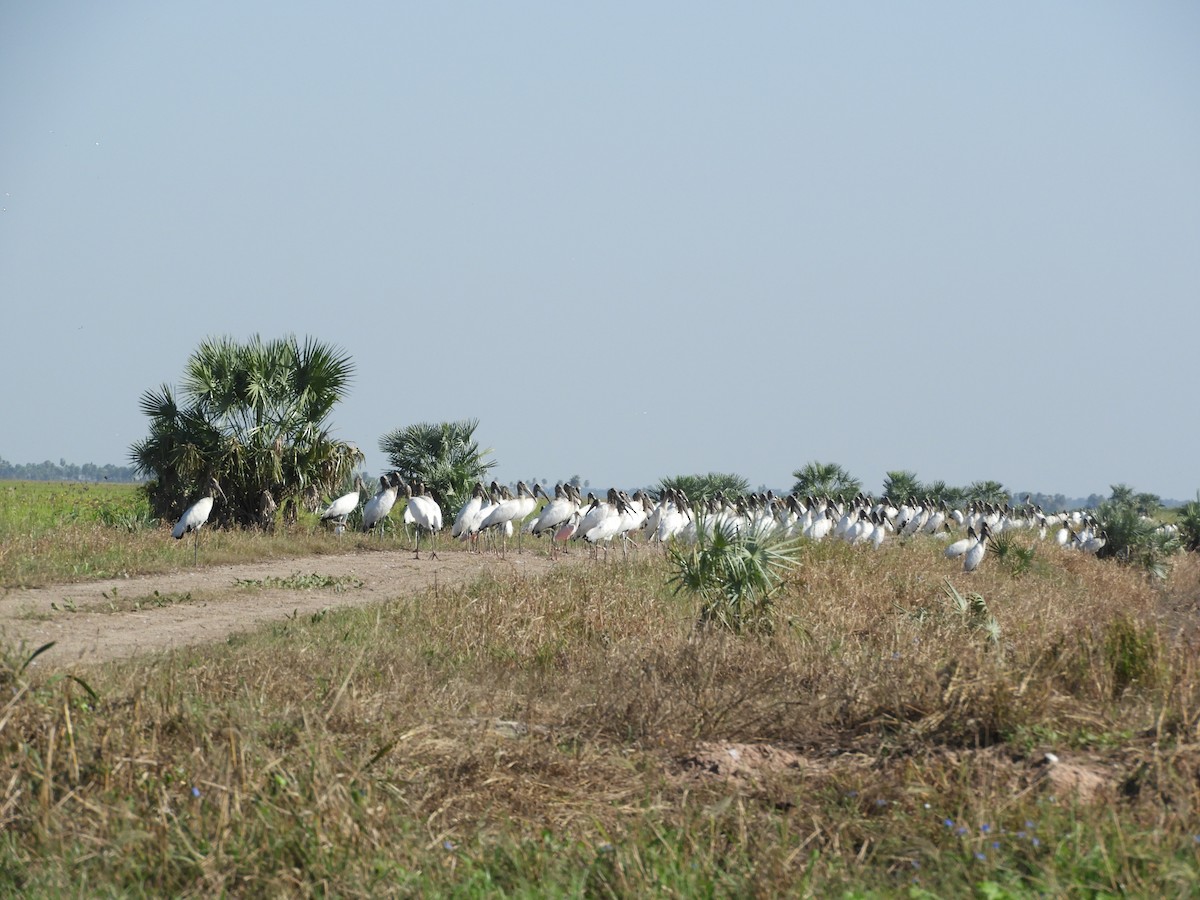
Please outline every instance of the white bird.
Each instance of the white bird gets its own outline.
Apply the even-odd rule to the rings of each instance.
[[[176,540],[182,539],[184,535],[190,532],[194,534],[194,566],[198,560],[198,547],[199,531],[208,520],[214,503],[214,495],[219,493],[223,499],[227,499],[215,478],[210,478],[207,493],[186,509],[173,528],[172,535]]]
[[[498,505],[491,492],[480,485],[480,489],[483,493],[480,506],[476,509],[470,510],[463,518],[458,537],[460,541],[468,541],[477,549],[478,536],[481,530],[482,523]]]
[[[451,529],[452,537],[459,537],[473,525],[477,528],[480,510],[484,507],[485,493],[482,483],[476,482],[471,494],[460,510]]]
[[[968,526],[968,532],[967,536],[947,546],[944,552],[944,556],[949,559],[953,559],[963,555],[978,541],[973,526]]]
[[[341,496],[332,502],[320,515],[320,522],[335,522],[335,533],[341,534],[345,527],[346,519],[358,506],[361,501],[361,493],[364,487],[361,476],[356,475],[354,480],[355,490]]]
[[[612,539],[620,530],[623,515],[627,512],[627,506],[615,489],[610,488],[606,501],[596,501],[592,509],[584,518],[575,535],[581,535],[589,543],[595,546],[603,543],[607,555],[607,548]],[[589,519],[594,521],[589,525]]]
[[[518,523],[532,512],[537,501],[523,481],[517,481],[517,497],[504,497],[482,522],[480,526],[481,531],[494,528],[504,530],[505,534],[504,545],[506,549],[506,537],[512,533],[514,523]],[[499,489],[494,481],[492,486],[494,491]]]
[[[380,535],[382,539],[383,524],[395,503],[400,483],[400,479],[397,473],[388,473],[380,477],[380,489],[367,503],[364,509],[363,520],[363,532],[370,532],[376,524],[380,524]]]
[[[429,531],[431,548],[430,552],[431,558],[437,559],[437,554],[432,548],[433,535],[443,527],[443,518],[441,508],[434,499],[426,494],[424,484],[419,482],[415,495],[409,485],[405,483],[404,490],[407,500],[406,517],[410,517],[416,531],[415,558],[419,559],[419,539],[422,531]]]
[[[981,527],[977,541],[964,553],[963,572],[972,572],[976,570],[982,561],[987,551],[987,542],[990,532],[990,527],[986,521]]]
[[[570,494],[570,487],[565,488],[559,483],[555,488],[555,497],[551,500],[540,485],[535,485],[534,491],[535,497],[539,492],[548,501],[533,521],[530,529],[532,534],[539,536],[547,532],[553,534],[571,518],[578,510],[578,505]],[[555,551],[554,541],[551,540],[551,554]]]

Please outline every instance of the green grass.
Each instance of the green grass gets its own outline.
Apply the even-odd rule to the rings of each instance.
[[[628,561],[568,566],[540,579],[493,575],[468,586],[393,597],[376,606],[293,616],[219,644],[62,675],[24,665],[33,648],[0,651],[0,896],[681,896],[1194,896],[1200,875],[1200,665],[1171,603],[1193,595],[1193,581],[1157,584],[1128,568],[1046,546],[1019,576],[993,556],[971,577],[940,557],[941,544],[917,540],[871,552],[835,544],[803,545],[774,600],[775,631],[737,635],[697,626],[703,601],[672,593],[666,558],[650,551]],[[324,576],[298,574],[274,586],[301,589]],[[184,600],[113,596],[114,603]]]
[[[159,573],[193,567],[192,537],[179,541],[170,540],[171,523],[153,519],[138,485],[0,481],[0,588],[36,587],[47,584],[124,577],[130,575]],[[360,548],[389,548],[411,546],[411,538],[399,527],[399,513],[383,538],[351,533],[335,539],[317,523],[316,516],[304,513],[295,527],[268,534],[252,531],[216,531],[204,528],[200,535],[199,565],[203,566],[312,555],[341,553]]]

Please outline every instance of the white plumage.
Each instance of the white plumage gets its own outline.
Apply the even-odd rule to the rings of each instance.
[[[215,478],[211,478],[209,483],[208,492],[185,510],[173,528],[172,535],[176,540],[182,539],[184,535],[190,533],[194,533],[194,565],[198,558],[198,546],[199,532],[210,516],[214,503],[214,494],[219,493],[224,499],[224,494]]]
[[[972,572],[977,569],[986,554],[988,537],[990,533],[990,528],[986,521],[981,527],[978,539],[974,544],[968,548],[964,555],[963,572]]]
[[[361,492],[364,486],[361,477],[355,475],[355,490],[339,497],[321,512],[320,521],[325,522],[332,521],[338,524],[336,530],[340,534],[345,525],[345,520],[358,506],[361,501]]]
[[[414,549],[415,557],[419,559],[419,544],[421,531],[429,532],[431,544],[433,535],[443,527],[443,520],[441,508],[433,498],[425,494],[424,484],[419,483],[415,495],[409,485],[405,485],[405,494],[407,499],[406,521],[410,519],[416,530],[416,544]],[[436,552],[430,549],[431,558],[437,558]]]
[[[386,519],[395,503],[400,482],[399,476],[394,472],[380,476],[380,490],[367,502],[363,516],[363,532],[368,532]],[[380,532],[381,536],[383,528],[381,524]]]

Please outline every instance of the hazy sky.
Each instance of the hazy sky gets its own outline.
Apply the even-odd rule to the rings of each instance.
[[[477,417],[501,479],[584,477],[596,486],[649,484],[666,475],[723,471],[786,490],[793,470],[813,459],[839,462],[876,491],[890,468],[956,484],[995,478],[1010,488],[1086,495],[1118,482],[1183,500],[1200,489],[1200,3],[1070,3],[357,3],[6,3],[0,17],[0,272],[4,349],[0,356],[0,457],[126,464],[129,445],[148,432],[137,401],[144,390],[179,381],[185,359],[206,335],[311,335],[345,349],[358,364],[352,394],[334,413],[337,436],[359,443],[373,472],[385,467],[379,436],[409,423]]]

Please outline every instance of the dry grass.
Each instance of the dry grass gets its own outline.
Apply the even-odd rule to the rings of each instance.
[[[379,607],[295,619],[221,646],[81,674],[91,691],[70,677],[30,683],[10,653],[0,714],[0,893],[341,894],[823,895],[852,888],[886,895],[914,887],[949,896],[992,888],[1016,893],[1186,895],[1195,890],[1200,848],[1200,672],[1181,602],[1196,577],[1190,562],[1163,591],[1125,568],[1046,548],[1021,578],[990,564],[972,577],[940,559],[938,545],[918,541],[872,553],[834,545],[809,547],[776,604],[779,626],[768,638],[696,630],[696,608],[664,587],[669,573],[660,557],[566,569],[540,580],[488,579],[466,588],[396,598]],[[995,641],[948,602],[945,577],[964,594],[978,591],[999,628]]]

